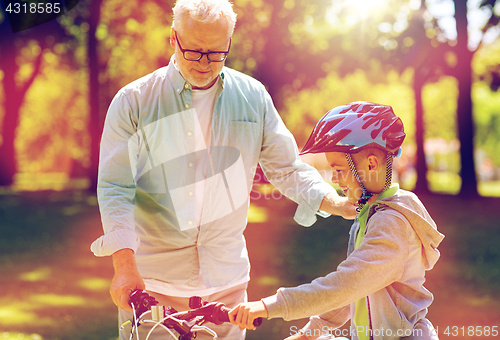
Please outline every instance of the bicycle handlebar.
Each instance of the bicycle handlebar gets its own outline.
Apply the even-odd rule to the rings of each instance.
[[[161,323],[168,328],[173,329],[179,334],[179,339],[184,340],[193,338],[192,331],[197,331],[202,329],[208,332],[214,332],[208,328],[200,325],[206,322],[210,322],[214,324],[219,325],[226,322],[230,322],[229,317],[229,313],[231,309],[221,302],[203,302],[201,298],[196,296],[191,297],[189,301],[190,310],[183,312],[177,312],[174,308],[170,307],[165,308],[162,306],[158,306],[158,302],[144,290],[136,290],[130,294],[129,303],[135,309],[135,320],[139,320],[138,327],[140,324],[142,315],[151,310],[153,320]],[[262,324],[262,318],[256,318],[253,323],[256,328]]]

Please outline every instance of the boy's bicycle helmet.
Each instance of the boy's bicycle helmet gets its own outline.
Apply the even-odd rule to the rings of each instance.
[[[383,149],[392,154],[397,155],[405,137],[402,120],[394,114],[392,107],[389,106],[360,101],[334,108],[327,112],[316,125],[300,154],[331,152],[339,152],[354,153],[366,147],[378,147]]]
[[[396,116],[390,106],[361,101],[334,108],[327,112],[316,125],[300,154],[332,152],[344,152],[351,170],[363,192],[362,196],[358,202],[358,212],[364,206],[371,196],[379,193],[369,193],[362,182],[355,167],[350,154],[358,152],[367,147],[377,147],[387,152],[387,170],[384,191],[390,187],[392,179],[392,157],[399,157],[405,136],[403,124],[400,118]]]

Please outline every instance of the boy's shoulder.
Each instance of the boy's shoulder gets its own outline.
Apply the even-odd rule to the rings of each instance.
[[[420,229],[431,230],[437,230],[437,226],[427,210],[416,194],[410,191],[399,189],[395,194],[376,201],[370,209],[367,219],[371,219],[376,213],[378,217],[381,217],[377,214],[385,214],[384,218],[392,218],[391,216],[400,218],[409,223],[415,231]]]
[[[425,265],[428,270],[432,267],[439,257],[438,246],[445,237],[437,230],[437,226],[423,204],[414,193],[400,189],[397,193],[393,195],[376,202],[374,212],[392,209],[404,216],[422,244],[425,254],[426,260]]]
[[[399,188],[395,194],[382,199],[378,201],[374,204],[374,212],[389,208],[399,211],[404,214],[406,212],[410,212],[412,211],[420,215],[424,214],[428,214],[426,209],[424,205],[416,194],[410,191],[400,189]]]

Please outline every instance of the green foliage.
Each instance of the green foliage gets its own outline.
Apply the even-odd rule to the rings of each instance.
[[[474,100],[474,113],[476,132],[475,136],[476,146],[486,151],[490,159],[496,167],[500,166],[500,91],[492,92],[487,84],[483,82],[479,82],[474,84],[472,92]]]
[[[60,64],[58,56],[47,50],[44,55],[45,59],[44,67],[41,75],[37,78],[27,94],[22,111],[18,134],[22,138],[17,138],[16,145],[20,172],[72,172],[73,159],[86,166],[89,158],[89,137],[86,129],[88,117],[88,104],[86,99],[87,89],[87,75],[83,70],[75,71]]]
[[[173,51],[169,44],[171,20],[171,11],[174,1],[170,1],[161,4],[151,1],[144,2],[135,0],[131,1],[112,0],[104,2],[101,11],[101,21],[96,33],[100,46],[99,54],[101,59],[107,67],[101,77],[101,82],[111,84],[114,90],[153,71],[158,68],[167,64]]]
[[[472,65],[477,79],[472,88],[472,96],[474,104],[474,121],[476,130],[475,139],[476,146],[487,152],[489,158],[497,168],[500,166],[500,89],[491,88],[495,80],[495,74],[500,68],[500,39],[491,44],[484,46],[476,52]]]
[[[456,117],[458,93],[458,82],[455,77],[443,76],[437,82],[426,84],[423,89],[422,93],[424,112],[425,131],[424,133],[425,139],[435,138],[439,137],[449,141],[457,138],[457,128]]]
[[[334,107],[361,100],[384,104],[392,106],[396,114],[402,118],[407,136],[405,143],[412,143],[414,136],[414,121],[415,109],[414,98],[411,86],[411,72],[407,72],[400,76],[393,71],[384,76],[387,81],[380,83],[371,83],[367,77],[367,73],[361,70],[357,71],[341,79],[335,71],[331,73],[326,77],[318,80],[316,87],[299,91],[288,90],[285,94],[285,107],[282,112],[286,125],[294,135],[299,145],[304,145],[316,122],[329,110]]]
[[[451,194],[455,195],[459,192],[461,184],[461,178],[457,172],[441,171],[431,171],[433,170],[427,172],[427,179],[429,183],[429,188],[431,191],[436,193]]]
[[[460,169],[459,142],[458,142],[456,117],[458,93],[458,82],[455,77],[443,76],[436,82],[426,84],[422,91],[422,98],[424,110],[424,119],[425,127],[424,131],[426,160],[429,171],[427,175],[430,189],[434,192],[442,192],[455,194],[459,192],[461,180],[459,175]]]

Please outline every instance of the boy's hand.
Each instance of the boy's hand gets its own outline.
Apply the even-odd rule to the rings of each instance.
[[[242,330],[246,328],[251,330],[255,330],[256,328],[253,324],[254,320],[259,317],[268,318],[268,312],[263,302],[261,301],[257,301],[251,302],[242,303],[232,309],[229,313],[229,318],[231,322],[235,325],[239,326],[239,329]]]
[[[302,333],[299,332],[297,333],[296,334],[286,338],[285,340],[307,340],[309,339],[305,336],[300,334]]]

